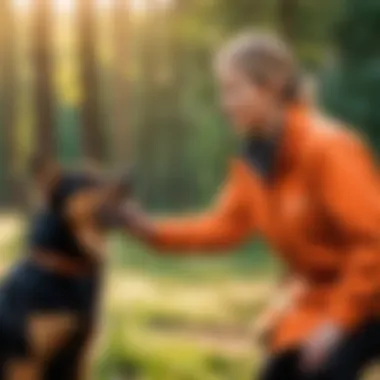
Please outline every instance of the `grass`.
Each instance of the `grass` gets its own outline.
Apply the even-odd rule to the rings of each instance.
[[[271,283],[278,269],[275,263],[265,258],[265,247],[261,244],[245,247],[222,257],[215,258],[195,257],[188,258],[160,257],[143,245],[122,237],[115,237],[110,245],[112,254],[105,298],[106,329],[96,372],[101,380],[110,378],[148,380],[238,380],[251,379],[260,356],[249,329],[253,319],[261,309],[271,291]]]
[[[105,333],[97,372],[103,376],[98,379],[108,379],[110,375],[118,375],[120,379],[148,379],[153,380],[166,379],[171,380],[194,379],[251,379],[253,368],[253,342],[247,333],[249,322],[246,313],[242,316],[239,308],[233,306],[243,301],[225,297],[230,291],[217,285],[206,284],[194,290],[191,285],[176,287],[168,289],[167,284],[161,284],[158,278],[145,288],[146,294],[140,288],[137,296],[132,297],[116,291],[117,287],[134,289],[134,283],[121,277],[118,279],[114,278],[111,291],[107,293]],[[150,286],[154,286],[155,292],[151,292]],[[193,297],[199,291],[200,297]]]

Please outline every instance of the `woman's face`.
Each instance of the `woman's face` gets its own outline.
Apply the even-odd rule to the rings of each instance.
[[[270,91],[266,86],[256,84],[251,80],[241,71],[231,65],[226,64],[218,66],[218,78],[222,108],[238,135],[257,134],[262,133],[268,119],[278,105],[274,91]]]

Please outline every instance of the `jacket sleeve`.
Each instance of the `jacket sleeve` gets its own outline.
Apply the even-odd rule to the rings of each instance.
[[[155,225],[155,236],[153,240],[153,244],[156,248],[169,251],[175,250],[185,252],[201,250],[207,251],[222,250],[238,244],[248,237],[252,232],[252,223],[247,191],[241,179],[241,175],[239,171],[238,164],[234,163],[231,167],[229,178],[220,193],[215,206],[212,210],[198,216],[166,219],[158,220]]]
[[[373,301],[378,294],[380,282],[380,199],[377,169],[367,148],[357,138],[342,136],[334,145],[326,149],[322,171],[319,178],[320,182],[321,199],[327,213],[335,224],[346,237],[348,242],[343,262],[342,275],[338,284],[331,296],[330,311],[331,317],[343,327],[349,328],[362,322],[369,315]]]

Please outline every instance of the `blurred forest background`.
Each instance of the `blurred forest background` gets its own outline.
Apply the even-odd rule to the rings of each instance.
[[[227,158],[236,145],[219,110],[212,70],[212,58],[219,45],[236,32],[251,28],[275,30],[292,44],[306,71],[318,86],[321,104],[332,113],[364,131],[375,149],[380,149],[380,49],[380,2],[375,0],[1,0],[0,17],[0,230],[1,263],[5,269],[22,251],[25,216],[29,209],[27,199],[31,191],[26,169],[29,155],[36,150],[45,152],[67,164],[77,164],[89,158],[110,170],[119,170],[133,165],[135,172],[135,194],[153,212],[174,212],[198,209],[207,205],[223,178]],[[277,264],[270,260],[265,246],[259,242],[241,248],[233,255],[215,259],[182,259],[159,258],[143,246],[124,237],[114,236],[110,242],[111,260],[106,297],[105,331],[98,350],[98,363],[94,379],[181,380],[250,380],[260,355],[253,346],[249,326],[271,292],[271,286],[276,276]]]

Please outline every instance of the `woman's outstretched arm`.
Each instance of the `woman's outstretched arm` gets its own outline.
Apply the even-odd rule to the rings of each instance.
[[[127,219],[128,228],[133,234],[161,251],[191,252],[202,251],[220,251],[238,244],[249,237],[253,232],[252,214],[247,192],[242,180],[238,164],[234,163],[231,168],[229,177],[221,192],[213,209],[200,215],[185,217],[176,217],[165,219],[153,220],[139,211],[126,208],[130,215]]]

